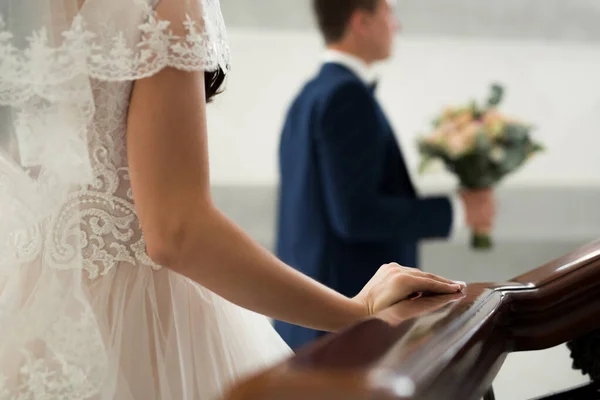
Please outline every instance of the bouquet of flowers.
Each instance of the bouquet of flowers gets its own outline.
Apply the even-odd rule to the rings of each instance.
[[[473,101],[469,104],[461,107],[448,107],[433,123],[434,130],[431,134],[418,140],[418,145],[422,160],[419,170],[422,174],[433,160],[441,160],[447,169],[457,176],[463,189],[489,189],[498,184],[503,177],[519,168],[534,154],[542,150],[542,145],[532,139],[530,134],[532,130],[532,125],[504,116],[497,109],[503,98],[504,90],[502,86],[495,84],[491,86],[490,96],[485,104],[480,105]],[[492,241],[489,233],[480,233],[472,232],[472,247],[478,249],[487,249],[492,247]]]

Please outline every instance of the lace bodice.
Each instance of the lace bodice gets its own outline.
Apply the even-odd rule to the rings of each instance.
[[[71,207],[78,207],[80,211],[80,227],[82,231],[83,266],[90,278],[96,278],[107,273],[118,264],[132,265],[139,264],[157,269],[158,267],[147,255],[139,221],[135,211],[128,170],[126,147],[126,129],[127,115],[132,85],[130,82],[96,82],[92,83],[96,105],[100,105],[95,114],[92,128],[89,133],[89,149],[91,157],[94,180],[93,184],[75,193],[66,207],[65,212]],[[69,245],[56,236],[54,243],[56,254],[68,253],[64,247]],[[56,232],[61,232],[61,227],[57,226]]]
[[[108,273],[119,264],[132,266],[141,265],[156,269],[160,268],[147,255],[139,221],[135,211],[128,170],[128,164],[126,148],[126,126],[128,109],[132,86],[132,82],[109,82],[93,81],[92,86],[95,102],[98,106],[88,130],[89,151],[93,176],[92,183],[72,192],[58,213],[54,215],[41,227],[15,236],[14,257],[21,262],[36,259],[43,251],[51,260],[51,264],[60,268],[61,265],[81,265],[90,279],[98,278]],[[81,264],[72,261],[81,254]]]

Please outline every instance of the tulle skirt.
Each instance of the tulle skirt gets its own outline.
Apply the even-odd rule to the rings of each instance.
[[[121,265],[106,274],[91,280],[82,273],[78,282],[73,281],[73,274],[65,272],[70,279],[59,278],[55,283],[57,273],[46,275],[38,270],[32,284],[22,277],[0,283],[0,338],[6,341],[0,345],[0,400],[76,399],[105,400],[215,400],[237,380],[268,367],[290,356],[292,352],[271,326],[267,318],[236,306],[186,278],[167,269],[153,270],[146,266]],[[24,315],[11,315],[19,308]]]

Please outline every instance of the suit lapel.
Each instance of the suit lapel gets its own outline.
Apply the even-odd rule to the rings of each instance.
[[[327,82],[335,76],[345,76],[355,80],[366,87],[371,94],[373,103],[376,108],[381,126],[379,134],[384,135],[387,142],[386,158],[390,157],[391,159],[383,161],[391,166],[394,165],[397,170],[396,172],[399,181],[407,182],[412,193],[416,193],[404,159],[401,147],[395,135],[392,127],[384,111],[377,100],[375,96],[374,88],[367,85],[349,69],[342,65],[335,63],[324,63],[321,69],[318,79]]]
[[[391,157],[396,157],[399,170],[398,171],[401,179],[409,184],[412,194],[416,194],[415,188],[409,173],[408,168],[403,153],[402,148],[386,115],[376,98],[373,99],[373,100],[378,111],[380,119],[386,128],[386,133],[390,136],[388,137],[390,149],[388,150]],[[396,164],[393,161],[392,164]]]

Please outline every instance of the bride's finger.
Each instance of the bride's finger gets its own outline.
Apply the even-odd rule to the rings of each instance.
[[[445,278],[438,275],[433,274],[418,270],[414,270],[413,274],[418,276],[435,280],[446,283],[453,284],[460,284],[464,285],[464,282],[456,281]]]
[[[463,286],[465,285],[464,282],[451,280],[434,274],[425,272],[415,268],[405,267],[400,265],[396,263],[391,263],[386,265],[394,267],[398,270],[411,275],[415,275],[427,278],[432,279],[451,284],[457,283]]]
[[[447,294],[456,293],[460,291],[463,287],[459,284],[455,283],[447,283],[443,282],[433,279],[422,277],[416,276],[412,276],[411,279],[406,282],[411,290],[411,293],[418,292],[430,292],[434,293]]]
[[[396,270],[414,276],[419,276],[425,278],[432,279],[441,282],[449,284],[456,284],[460,285],[462,289],[466,287],[466,283],[462,281],[456,281],[452,280],[430,273],[425,272],[415,268],[405,267],[400,265],[396,263],[390,263],[385,265],[388,267],[391,267],[392,270]]]
[[[452,284],[458,284],[463,288],[467,286],[466,282],[460,281],[456,281],[451,279],[445,278],[442,276],[437,275],[427,272],[420,271],[416,274],[424,278],[427,278],[435,280],[441,282]]]

